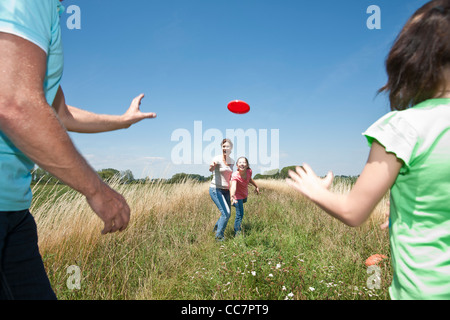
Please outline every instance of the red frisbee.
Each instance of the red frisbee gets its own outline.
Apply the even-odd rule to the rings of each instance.
[[[250,111],[250,107],[246,102],[239,100],[235,100],[228,103],[228,110],[234,113],[239,114],[244,114]]]

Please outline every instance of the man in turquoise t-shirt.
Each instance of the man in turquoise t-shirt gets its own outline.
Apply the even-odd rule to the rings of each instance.
[[[71,187],[85,195],[88,202],[93,210],[104,222],[103,233],[121,231],[126,228],[129,221],[130,210],[124,198],[104,183],[75,148],[65,130],[84,133],[109,131],[128,127],[132,124],[143,119],[156,117],[154,113],[143,113],[138,109],[143,95],[136,97],[132,102],[129,109],[122,116],[98,115],[67,105],[60,84],[63,68],[63,55],[59,15],[64,10],[59,0],[42,0],[38,1],[20,0],[11,1],[1,0],[0,5],[0,95],[0,298],[31,299],[51,299],[55,296],[49,284],[37,246],[37,235],[35,221],[28,210],[31,202],[30,173],[35,163]]]

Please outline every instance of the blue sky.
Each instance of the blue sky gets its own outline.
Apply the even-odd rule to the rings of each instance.
[[[169,177],[179,172],[209,175],[207,162],[175,164],[171,151],[183,141],[172,141],[171,136],[178,128],[191,133],[192,159],[194,155],[194,122],[201,123],[201,135],[196,136],[203,150],[215,141],[203,141],[202,135],[209,129],[226,134],[227,130],[243,129],[256,132],[259,141],[265,129],[268,133],[268,156],[270,152],[271,130],[279,130],[279,168],[306,162],[321,176],[331,169],[336,175],[358,175],[367,160],[369,149],[361,133],[390,109],[385,95],[376,96],[376,92],[386,81],[384,62],[390,47],[409,16],[427,1],[419,0],[341,0],[312,1],[294,0],[179,0],[163,1],[143,0],[113,1],[91,0],[64,0],[63,6],[77,5],[80,10],[80,29],[69,29],[65,23],[74,15],[66,11],[61,17],[65,55],[65,67],[62,85],[68,104],[98,113],[119,114],[125,112],[133,98],[141,93],[145,94],[141,107],[143,112],[157,112],[157,118],[143,121],[126,130],[97,134],[70,134],[76,146],[95,169],[110,168],[133,171],[135,177]],[[366,12],[369,5],[377,5],[381,12],[381,29],[368,29],[366,22],[372,14]],[[228,101],[242,99],[251,105],[250,113],[237,115],[227,111]],[[256,174],[268,169],[257,156],[249,160]],[[234,158],[251,153],[245,149],[247,154],[233,154]]]

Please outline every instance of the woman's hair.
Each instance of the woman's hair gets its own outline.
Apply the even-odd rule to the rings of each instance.
[[[226,138],[222,140],[221,145],[222,147],[227,141],[231,146],[232,148],[233,146],[233,144],[230,139]]]
[[[249,162],[247,158],[243,156],[242,156],[238,158],[236,162],[236,166],[238,162],[240,159],[245,159],[245,160],[247,164],[247,169],[251,169],[249,165]]]
[[[386,60],[386,69],[388,76],[388,83],[377,92],[389,92],[391,110],[404,110],[428,99],[435,97],[442,89],[446,90],[449,88],[442,88],[444,82],[444,69],[450,65],[450,0],[433,0],[424,5],[413,14],[407,22],[398,36]]]

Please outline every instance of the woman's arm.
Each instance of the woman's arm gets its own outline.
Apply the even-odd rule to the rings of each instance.
[[[133,99],[129,109],[122,115],[107,115],[94,113],[71,106],[66,104],[65,97],[61,87],[59,87],[56,96],[52,105],[56,112],[60,120],[68,131],[83,133],[95,133],[111,131],[130,127],[133,124],[147,118],[156,118],[156,113],[142,113],[139,108],[142,98],[145,96],[142,94]]]
[[[307,164],[303,165],[303,169],[297,166],[296,173],[290,170],[289,174],[292,180],[287,180],[288,184],[290,185],[315,203],[330,215],[338,219],[348,225],[355,227],[361,225],[369,216],[377,204],[390,188],[395,181],[403,163],[392,153],[388,153],[382,145],[374,140],[369,156],[369,158],[361,174],[349,194],[336,194],[328,190],[334,177],[330,171],[324,179],[319,178]]]
[[[217,164],[215,161],[212,161],[211,165],[210,163],[209,171],[212,172],[214,171],[215,167]]]

